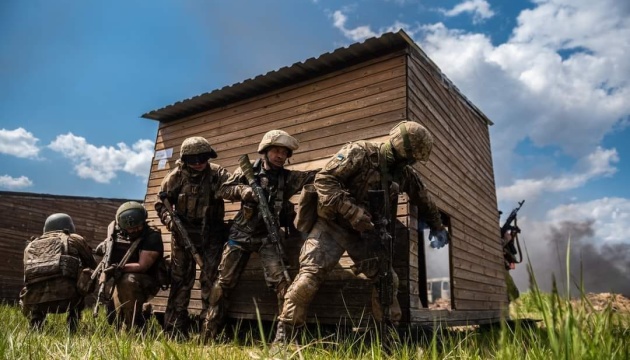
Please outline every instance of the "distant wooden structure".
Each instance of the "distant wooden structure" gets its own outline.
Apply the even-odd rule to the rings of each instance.
[[[423,230],[419,230],[417,211],[402,195],[399,204],[395,267],[400,279],[399,299],[403,312],[403,324],[431,323],[437,319],[452,324],[497,321],[507,304],[502,252],[498,237],[498,213],[489,135],[490,120],[456,88],[405,32],[401,31],[383,35],[320,56],[146,113],[143,117],[159,121],[156,143],[156,156],[151,168],[145,203],[154,203],[162,179],[175,165],[182,141],[188,136],[204,136],[219,153],[215,162],[234,172],[239,155],[248,154],[253,159],[257,158],[256,148],[264,133],[272,129],[284,129],[301,142],[288,167],[295,169],[312,169],[321,167],[346,142],[363,139],[377,141],[386,139],[390,129],[402,119],[420,122],[434,135],[435,143],[429,164],[418,166],[424,181],[450,227],[453,239],[449,248],[452,310],[428,310]],[[310,309],[310,320],[322,323],[338,323],[340,318],[365,319],[370,312],[369,294],[371,285],[365,280],[354,277],[349,270],[352,261],[345,256],[318,294]],[[230,316],[238,318],[255,318],[254,298],[264,319],[273,319],[276,311],[275,295],[266,288],[257,258],[253,256],[239,284],[232,294]],[[302,240],[297,236],[286,241],[293,276],[297,269],[297,257]],[[153,301],[155,310],[164,311],[167,293],[162,293]],[[194,312],[200,309],[198,281],[189,308]],[[228,219],[239,209],[239,203],[227,203]],[[166,250],[170,250],[168,233],[163,229]],[[158,220],[149,204],[149,217]]]
[[[65,196],[19,192],[0,192],[0,252],[4,259],[0,264],[0,300],[10,302],[17,301],[19,293],[23,285],[23,254],[27,241],[33,236],[41,236],[46,218],[53,213],[66,213],[71,216],[76,228],[76,232],[85,238],[93,248],[101,242],[107,236],[107,225],[114,219],[116,211],[120,205],[129,200],[87,197]]]

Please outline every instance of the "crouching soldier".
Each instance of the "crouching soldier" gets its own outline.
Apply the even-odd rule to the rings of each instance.
[[[161,235],[158,229],[147,224],[147,212],[141,203],[131,201],[123,204],[117,210],[115,220],[108,225],[108,238],[99,245],[96,252],[101,255],[106,252],[108,246],[112,246],[110,264],[104,271],[113,278],[113,295],[108,304],[108,318],[110,322],[114,320],[122,321],[128,330],[133,326],[141,327],[145,325],[146,315],[143,311],[143,305],[156,295],[162,285],[159,276],[160,268],[163,264],[163,245]]]
[[[29,320],[31,328],[41,329],[47,313],[62,313],[67,312],[67,323],[70,331],[74,332],[77,328],[81,313],[84,307],[84,294],[77,286],[77,281],[86,268],[89,277],[89,269],[94,269],[96,265],[91,249],[83,237],[75,233],[75,227],[70,216],[62,213],[57,213],[49,216],[45,222],[42,235],[29,242],[24,252],[24,276],[25,284],[20,294],[20,303],[22,311]]]

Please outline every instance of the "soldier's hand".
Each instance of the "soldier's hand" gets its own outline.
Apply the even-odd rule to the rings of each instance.
[[[447,230],[443,226],[438,229],[434,229],[430,231],[429,235],[430,247],[438,249],[443,247],[449,243],[449,234]]]
[[[107,268],[103,272],[110,276],[117,280],[122,274],[123,273],[121,268],[116,264],[112,264]]]
[[[107,241],[103,241],[95,248],[93,252],[95,255],[102,256],[105,254],[106,242]]]
[[[350,223],[353,228],[357,231],[362,232],[368,231],[374,229],[374,225],[371,221],[370,215],[362,208],[353,204],[344,215],[344,216]]]
[[[258,202],[259,200],[252,188],[248,186],[243,189],[241,193],[241,197],[242,201],[249,202]]]

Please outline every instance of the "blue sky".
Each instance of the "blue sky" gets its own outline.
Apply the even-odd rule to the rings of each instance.
[[[520,222],[528,248],[537,258],[548,255],[547,246],[555,230],[568,223],[589,223],[593,232],[576,232],[598,247],[629,242],[630,212],[628,122],[630,118],[630,2],[623,0],[450,1],[392,0],[337,1],[317,0],[233,1],[127,1],[93,2],[81,1],[0,1],[0,189],[41,193],[142,199],[144,192],[158,123],[140,118],[143,113],[372,37],[402,28],[423,48],[442,70],[494,123],[491,133],[499,207],[509,211],[520,199],[526,199]]]

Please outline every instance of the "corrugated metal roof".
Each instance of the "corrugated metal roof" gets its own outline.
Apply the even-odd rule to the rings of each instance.
[[[317,77],[360,62],[412,46],[422,54],[439,71],[438,67],[429,59],[419,47],[402,29],[401,30],[395,33],[386,33],[380,36],[368,39],[361,43],[357,43],[323,54],[316,58],[311,58],[277,70],[245,80],[241,82],[205,93],[141,115],[144,118],[167,122],[175,120],[219,107],[293,84]],[[481,115],[488,123],[492,124],[490,120],[451,83],[447,80],[450,85],[461,95],[466,104]]]

